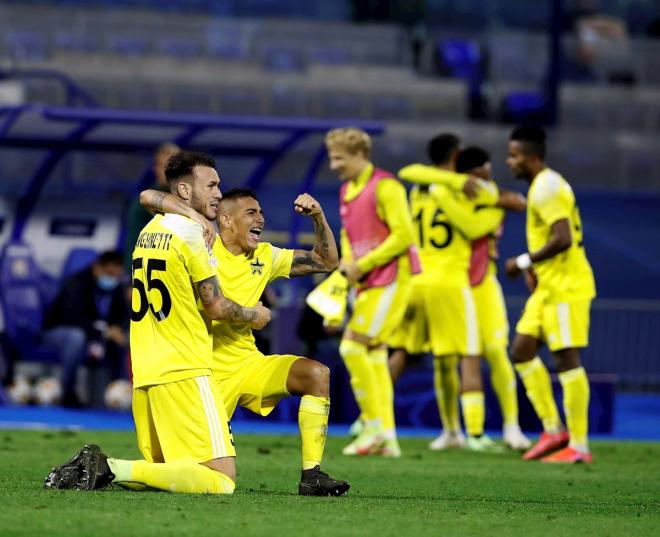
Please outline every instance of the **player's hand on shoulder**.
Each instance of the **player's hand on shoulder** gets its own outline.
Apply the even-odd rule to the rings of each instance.
[[[320,204],[317,200],[307,193],[299,194],[294,203],[294,210],[299,214],[309,216],[313,216],[322,213],[322,209]]]
[[[466,181],[463,186],[463,192],[468,198],[472,199],[476,197],[481,187],[481,181],[477,176],[469,175]]]
[[[263,328],[270,322],[271,318],[271,311],[263,305],[260,300],[254,308],[257,314],[255,318],[251,323],[250,326],[252,329],[259,330]]]

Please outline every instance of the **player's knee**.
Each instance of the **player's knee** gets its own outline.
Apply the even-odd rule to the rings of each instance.
[[[329,392],[330,372],[328,367],[318,362],[310,360],[308,389],[309,395],[320,396],[327,396]]]
[[[511,348],[511,358],[514,363],[519,363],[526,362],[533,359],[536,355],[537,350],[535,345],[532,346],[525,338],[516,337]]]

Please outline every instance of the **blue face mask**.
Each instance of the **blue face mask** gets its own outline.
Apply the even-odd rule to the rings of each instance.
[[[97,284],[99,288],[105,291],[111,291],[117,288],[119,284],[119,279],[113,276],[105,275],[100,275],[96,280]]]

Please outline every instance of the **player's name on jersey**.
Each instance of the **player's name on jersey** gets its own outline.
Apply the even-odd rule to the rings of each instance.
[[[139,236],[136,245],[138,247],[148,249],[152,249],[169,250],[170,242],[172,237],[172,233],[152,232],[142,232]]]

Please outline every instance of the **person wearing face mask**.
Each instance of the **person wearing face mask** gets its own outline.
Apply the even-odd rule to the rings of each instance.
[[[128,341],[126,327],[129,319],[124,287],[122,280],[124,272],[122,255],[115,250],[101,253],[92,265],[66,279],[63,283],[53,303],[44,316],[43,327],[45,344],[57,350],[62,368],[63,406],[82,407],[75,390],[77,368],[88,360],[103,361],[110,369],[112,377],[120,377],[125,367],[125,360]]]

